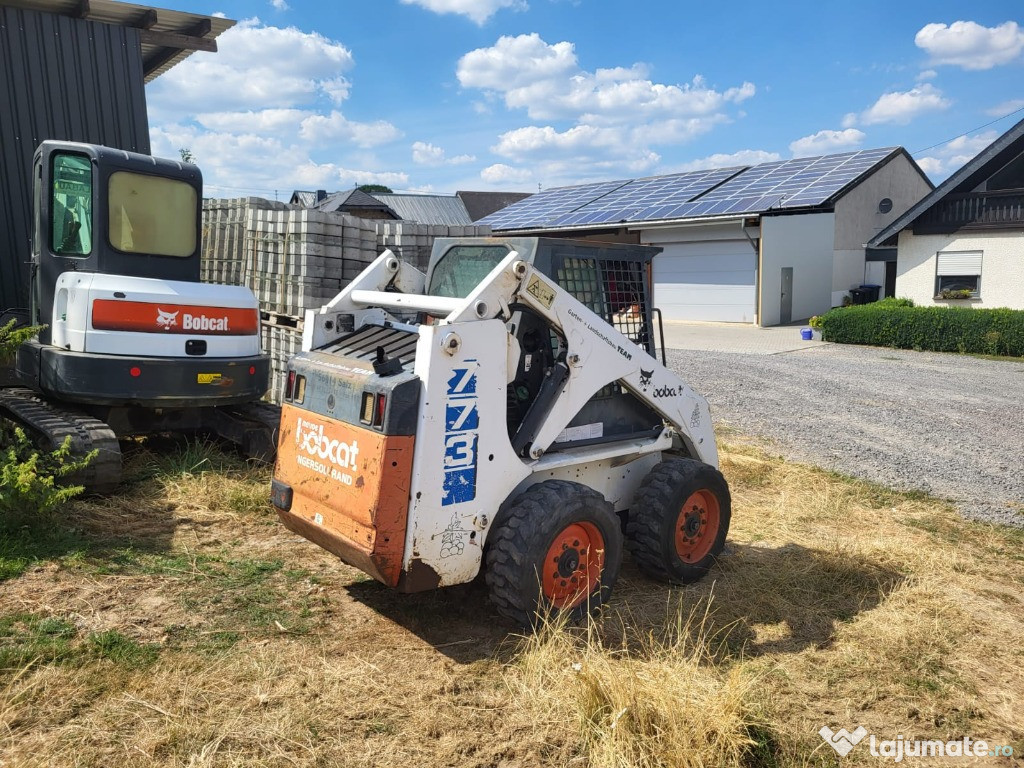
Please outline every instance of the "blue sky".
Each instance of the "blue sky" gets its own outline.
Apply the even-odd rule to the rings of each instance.
[[[338,0],[332,4],[301,0],[164,0],[162,7],[230,18],[240,22],[219,37],[219,53],[197,53],[147,86],[154,155],[173,156],[187,146],[202,167],[209,196],[259,195],[287,199],[293,189],[343,189],[365,183],[382,183],[398,191],[514,190],[527,191],[595,180],[626,178],[887,146],[904,145],[937,183],[1024,116],[1024,5],[1006,0],[970,4],[930,0],[759,3],[632,0]]]

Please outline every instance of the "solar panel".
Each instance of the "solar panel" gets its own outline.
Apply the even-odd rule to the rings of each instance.
[[[808,158],[801,158],[760,164],[749,168],[737,167],[550,189],[537,194],[484,218],[478,223],[491,225],[494,230],[550,228],[759,213],[775,210],[818,206],[829,200],[864,173],[893,153],[896,148],[882,148]]]
[[[665,214],[664,218],[678,218],[762,212],[772,210],[821,205],[876,164],[893,152],[893,147],[810,158],[802,158],[761,164],[748,169],[687,204],[678,206]],[[706,202],[714,202],[712,206],[697,205]]]
[[[740,172],[743,167],[732,167],[637,179],[608,192],[574,212],[564,215],[556,220],[552,226],[569,226],[585,224],[612,223],[650,219],[652,210],[664,207],[670,207],[689,201]]]
[[[588,203],[617,188],[629,183],[629,179],[545,190],[487,216],[475,223],[489,225],[495,230],[524,229],[550,227],[560,218],[581,208]]]

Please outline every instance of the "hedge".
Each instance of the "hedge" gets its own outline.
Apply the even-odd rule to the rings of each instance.
[[[922,307],[908,306],[898,300],[884,300],[876,303],[832,309],[817,320],[823,339],[832,342],[947,352],[985,354],[1024,357],[1024,311],[1005,309],[978,309],[966,307]]]

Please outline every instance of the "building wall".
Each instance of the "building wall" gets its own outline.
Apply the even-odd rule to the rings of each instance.
[[[743,233],[739,221],[723,224],[700,224],[662,229],[641,230],[640,238],[641,243],[660,246],[665,250],[653,260],[654,304],[662,310],[666,320],[690,320],[752,323],[755,319],[757,255],[751,242]],[[757,237],[757,229],[748,231],[752,239]]]
[[[911,229],[900,232],[898,250],[896,295],[913,299],[919,306],[966,306],[992,308],[1001,307],[1024,309],[1024,232],[972,233],[968,235],[927,235],[915,236]],[[936,254],[941,251],[982,251],[982,261],[979,300],[935,300],[936,272]]]
[[[835,203],[836,218],[832,278],[832,306],[839,306],[847,291],[866,282],[884,284],[884,266],[880,282],[865,269],[864,244],[931,191],[931,187],[906,156],[899,154],[856,186]],[[887,213],[881,213],[877,208],[883,197],[893,201],[892,209]]]
[[[779,325],[780,321],[781,302],[782,268],[793,267],[792,308],[792,321],[803,320],[830,309],[833,265],[832,260],[836,215],[831,212],[788,216],[766,216],[761,218],[761,291],[759,324],[763,326]]]
[[[34,150],[45,138],[95,143],[148,154],[150,145],[138,30],[0,5],[0,202],[0,309],[27,306],[31,207],[31,167]]]

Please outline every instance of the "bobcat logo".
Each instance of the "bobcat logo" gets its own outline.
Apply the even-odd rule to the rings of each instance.
[[[653,375],[653,371],[646,371],[640,368],[640,384],[643,390],[646,392],[651,382],[651,379]]]
[[[177,317],[180,312],[168,313],[157,307],[158,316],[156,321],[158,326],[166,330],[177,325]]]

